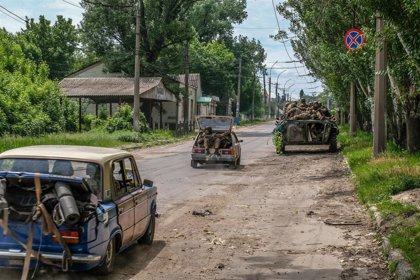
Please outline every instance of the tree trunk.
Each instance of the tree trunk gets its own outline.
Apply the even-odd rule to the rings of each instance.
[[[410,114],[406,114],[406,118],[407,144],[407,150],[412,153],[420,151],[420,117],[415,115]]]

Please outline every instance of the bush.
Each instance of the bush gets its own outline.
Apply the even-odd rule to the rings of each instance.
[[[106,126],[106,130],[111,133],[115,131],[122,130],[132,130],[133,128],[133,111],[132,109],[129,105],[125,104],[120,106],[118,111],[117,111],[113,117],[108,118]],[[148,132],[149,130],[146,119],[143,113],[140,113],[140,132]]]

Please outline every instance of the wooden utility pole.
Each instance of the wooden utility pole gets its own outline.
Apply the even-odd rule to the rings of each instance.
[[[355,85],[354,81],[351,81],[350,88],[350,136],[353,137],[356,135],[356,126],[357,122],[356,117],[356,98]]]
[[[184,108],[184,126],[185,132],[189,130],[189,44],[190,43],[186,42],[184,50],[185,66],[185,75],[184,80],[185,90],[183,106]]]
[[[378,45],[376,51],[375,74],[374,104],[374,157],[376,158],[382,153],[386,150],[386,94],[387,90],[385,56],[386,57],[385,43],[384,39],[380,37],[383,36],[383,32],[384,24],[382,16],[378,12],[375,17],[376,17],[376,33],[380,35]]]
[[[266,87],[265,74],[265,70],[266,70],[264,67],[263,72],[263,89],[264,93],[263,91],[264,101],[264,110],[266,116],[267,114],[267,100]]]
[[[276,82],[275,94],[275,98],[276,102],[275,101],[276,107],[275,105],[276,110],[275,115],[276,113],[276,117],[279,117],[279,107],[278,109],[279,104],[279,100],[278,87],[278,83]]]
[[[252,112],[251,119],[254,120],[255,116],[255,101],[256,85],[256,70],[254,70],[253,83],[253,87],[252,104]]]
[[[269,81],[269,86],[267,102],[268,110],[268,118],[271,118],[271,72],[270,70]]]
[[[140,8],[138,5],[137,9],[136,20],[136,26],[135,33],[136,37],[135,44],[135,69],[134,90],[133,113],[133,127],[135,131],[140,131]]]
[[[240,57],[239,60],[239,65],[238,82],[237,95],[236,112],[235,117],[236,115],[236,119],[237,123],[239,121],[240,103],[240,98],[241,84],[241,80],[242,62],[242,57]]]

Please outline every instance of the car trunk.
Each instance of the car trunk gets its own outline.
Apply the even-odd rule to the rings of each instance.
[[[51,234],[45,235],[42,231],[42,220],[41,215],[37,214],[37,205],[36,190],[34,180],[35,175],[31,173],[4,172],[0,174],[1,181],[0,186],[0,207],[0,213],[2,217],[8,212],[8,227],[12,233],[4,234],[4,228],[0,232],[0,249],[13,249],[20,250],[22,247],[17,240],[26,244],[31,226],[33,222],[33,249],[38,250],[52,252],[63,252],[63,247],[59,243],[57,238]],[[87,243],[86,228],[86,222],[95,215],[97,204],[92,198],[91,192],[82,179],[74,178],[69,178],[52,175],[40,175],[41,189],[41,201],[55,225],[59,230],[65,241],[69,246],[82,246]]]

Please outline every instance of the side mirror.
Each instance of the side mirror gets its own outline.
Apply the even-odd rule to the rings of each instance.
[[[143,185],[150,188],[153,187],[153,181],[146,179],[143,180]]]

